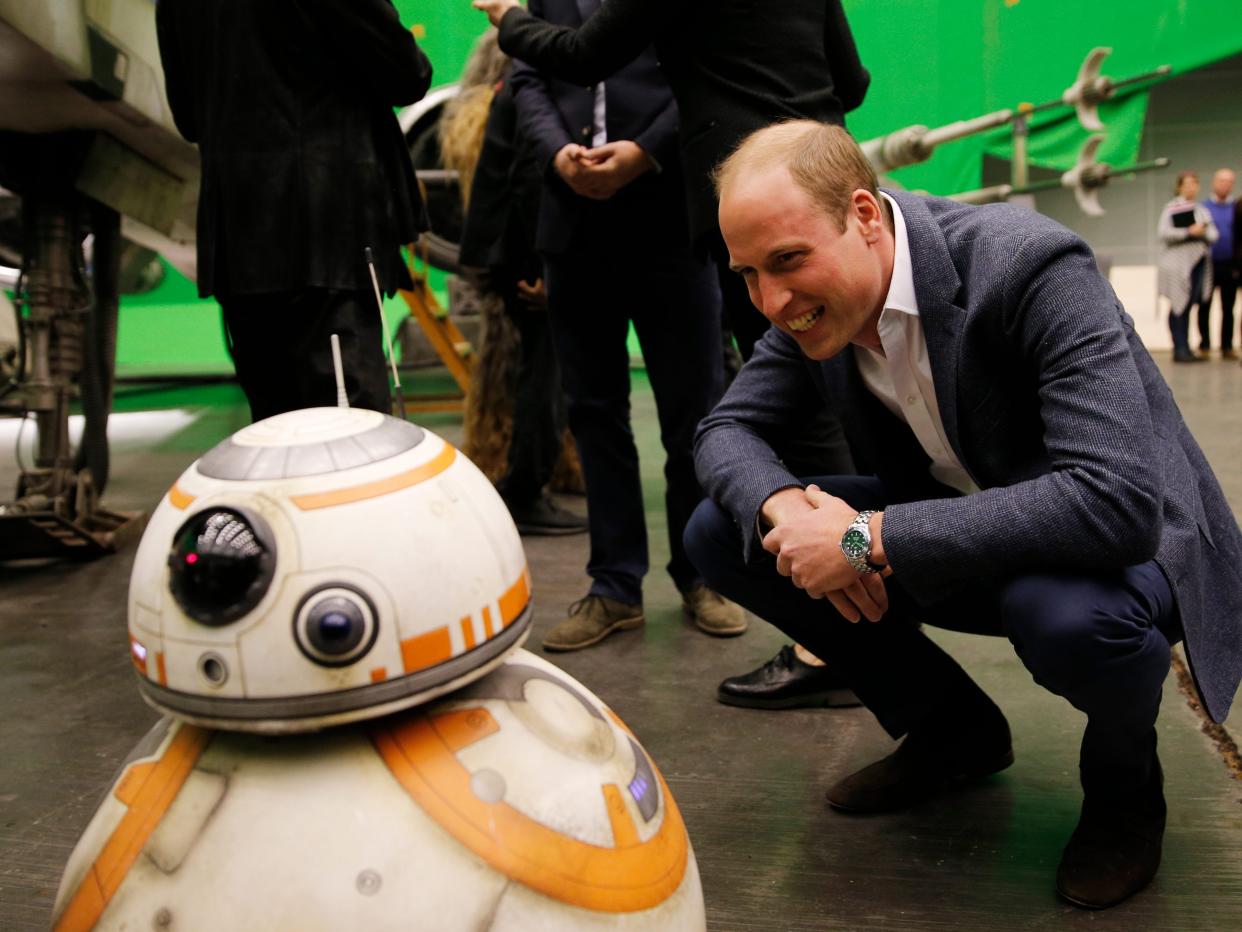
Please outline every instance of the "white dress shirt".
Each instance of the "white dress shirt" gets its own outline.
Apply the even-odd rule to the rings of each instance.
[[[594,86],[593,131],[591,146],[596,147],[604,145],[608,140],[606,126],[606,109],[605,84],[602,80]]]
[[[865,386],[896,416],[910,427],[922,448],[931,459],[930,473],[938,481],[965,494],[980,491],[948,443],[939,409],[913,279],[913,272],[905,223],[900,208],[891,198],[880,192],[893,214],[895,250],[891,283],[878,324],[883,354],[855,345],[855,357]]]

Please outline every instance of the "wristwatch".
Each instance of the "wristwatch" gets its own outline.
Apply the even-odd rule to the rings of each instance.
[[[873,574],[882,571],[885,567],[871,562],[872,538],[869,522],[875,511],[865,510],[859,513],[847,528],[840,541],[840,547],[846,559],[854,570],[861,574]]]

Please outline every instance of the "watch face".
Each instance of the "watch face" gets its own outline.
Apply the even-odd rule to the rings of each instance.
[[[842,538],[841,547],[847,558],[854,560],[863,558],[868,554],[870,542],[863,532],[855,528],[849,528]]]

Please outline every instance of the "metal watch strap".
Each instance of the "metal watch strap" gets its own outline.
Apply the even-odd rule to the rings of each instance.
[[[853,569],[861,574],[873,574],[879,572],[882,568],[870,563],[872,544],[869,522],[875,511],[865,510],[859,513],[847,528],[840,541],[840,547],[845,557]]]

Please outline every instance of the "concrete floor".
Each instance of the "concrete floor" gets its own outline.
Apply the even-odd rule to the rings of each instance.
[[[766,660],[784,640],[762,622],[740,639],[710,640],[685,623],[675,589],[662,571],[653,569],[645,593],[648,625],[589,650],[552,658],[609,703],[637,733],[661,768],[683,812],[701,869],[711,930],[822,930],[1049,929],[1235,930],[1242,927],[1242,790],[1171,678],[1159,728],[1170,808],[1163,869],[1152,887],[1123,906],[1100,914],[1079,911],[1054,897],[1052,879],[1061,848],[1077,817],[1076,748],[1083,717],[1033,684],[1005,642],[935,633],[1003,707],[1013,727],[1017,763],[985,784],[902,814],[858,819],[833,813],[821,801],[825,785],[887,751],[891,743],[864,710],[746,711],[718,705],[712,698],[717,681]],[[62,867],[120,763],[156,717],[139,699],[127,653],[124,616],[132,549],[87,565],[0,566],[0,930],[45,929]],[[107,498],[112,508],[150,510],[185,465],[247,420],[239,392],[230,384],[122,397],[113,427],[113,477]],[[1201,366],[1164,367],[1181,405],[1238,512],[1242,512],[1242,367],[1216,361]],[[585,589],[583,538],[527,539],[537,601],[531,647]],[[646,502],[654,568],[666,562],[657,432],[650,392],[640,377],[635,390],[635,420],[648,492]],[[16,424],[0,422],[0,494],[12,494]],[[461,435],[456,420],[442,416],[418,419],[453,441]],[[1236,704],[1230,726],[1242,728]]]

